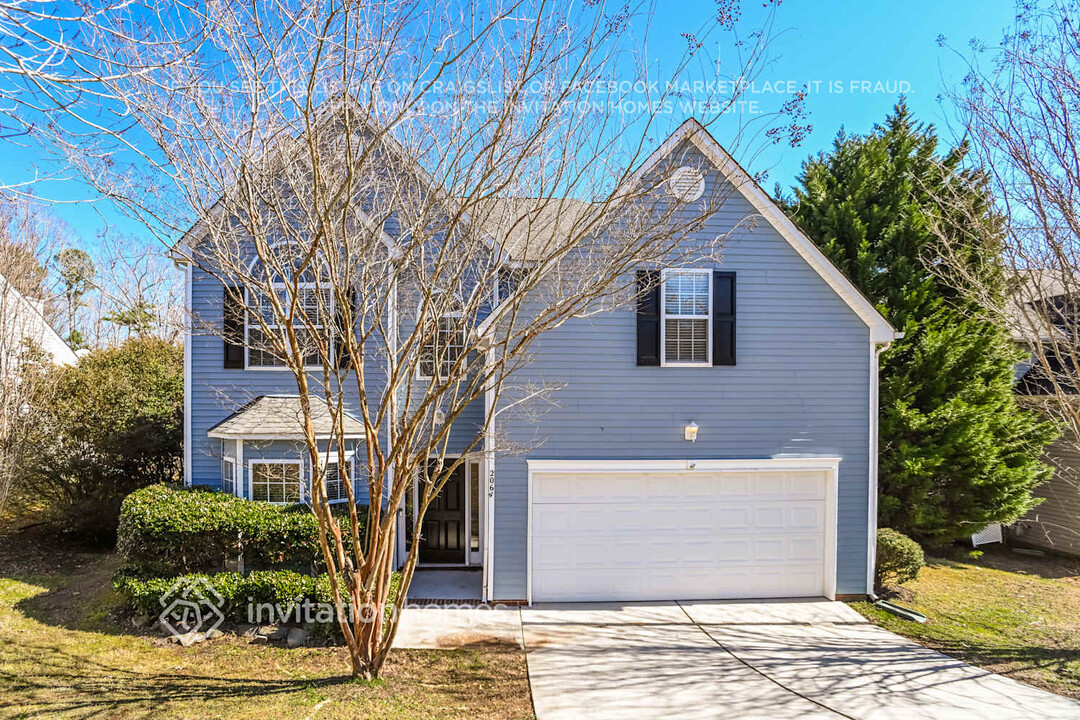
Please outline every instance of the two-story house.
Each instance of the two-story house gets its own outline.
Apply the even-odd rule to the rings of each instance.
[[[887,322],[696,121],[688,120],[636,170],[640,177],[673,162],[687,167],[675,189],[690,201],[722,183],[734,188],[727,206],[686,242],[706,248],[724,236],[722,258],[668,268],[650,265],[639,272],[659,274],[657,286],[634,303],[595,316],[569,320],[537,340],[517,382],[558,384],[557,398],[536,421],[479,401],[458,420],[466,437],[479,418],[494,417],[499,434],[532,449],[522,454],[480,454],[446,488],[421,529],[433,539],[421,549],[421,564],[481,568],[485,601],[567,601],[862,596],[872,590],[876,519],[878,354],[896,335]],[[185,267],[186,304],[192,316],[185,348],[185,483],[213,486],[242,497],[281,502],[302,500],[308,474],[299,441],[296,385],[290,373],[262,354],[201,328],[245,323],[227,305],[220,282],[195,268]],[[348,466],[332,472],[331,494],[343,495],[334,485],[355,480]],[[348,433],[354,451],[365,441],[359,425]]]

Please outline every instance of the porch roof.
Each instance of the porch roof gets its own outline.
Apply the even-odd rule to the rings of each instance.
[[[254,399],[207,431],[208,437],[223,439],[302,440],[304,436],[303,414],[300,396],[263,395]],[[311,416],[316,438],[330,438],[334,437],[333,415],[325,403],[316,398],[311,399]],[[363,438],[365,434],[362,423],[347,412],[343,412],[343,435],[348,438]]]

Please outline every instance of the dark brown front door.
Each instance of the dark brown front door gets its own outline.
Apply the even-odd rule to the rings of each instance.
[[[460,466],[446,482],[440,493],[430,505],[424,517],[419,560],[423,563],[444,563],[465,564],[467,541],[465,518],[465,466]]]

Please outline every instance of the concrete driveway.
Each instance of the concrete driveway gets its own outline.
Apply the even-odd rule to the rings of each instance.
[[[918,645],[872,625],[841,602],[813,601],[704,602],[623,604],[538,605],[521,611],[534,704],[539,720],[596,720],[612,718],[756,718],[779,720],[790,718],[915,719],[1080,718],[1080,703],[986,672]]]

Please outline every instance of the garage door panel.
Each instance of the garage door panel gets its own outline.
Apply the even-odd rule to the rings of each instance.
[[[827,474],[823,471],[804,471],[788,473],[788,480],[787,497],[794,499],[824,499],[827,485]]]
[[[557,507],[537,505],[533,510],[533,536],[564,535],[575,532],[577,528],[573,515]]]
[[[753,492],[754,496],[758,498],[771,498],[786,497],[788,489],[788,475],[782,472],[763,472],[755,474],[754,479],[755,486]]]
[[[650,565],[661,566],[677,566],[685,560],[690,562],[690,555],[696,555],[702,557],[707,557],[710,543],[689,543],[672,540],[650,540],[647,544],[647,552],[646,557]]]
[[[753,496],[753,479],[750,473],[735,473],[717,474],[709,474],[713,481],[714,497],[728,499],[747,498]]]
[[[746,506],[726,507],[721,505],[716,507],[712,515],[714,520],[713,531],[718,533],[733,532],[744,532],[750,530],[752,523],[752,508]]]
[[[823,579],[819,570],[788,565],[753,571],[724,567],[661,569],[648,574],[629,574],[613,569],[576,569],[558,573],[536,574],[533,581],[533,592],[536,599],[548,602],[630,600],[698,600],[724,598],[763,598],[820,596]]]
[[[772,539],[770,540],[756,540],[753,544],[753,553],[752,558],[756,563],[767,562],[782,562],[787,558],[785,543],[782,539]]]
[[[825,514],[824,502],[812,504],[792,504],[787,508],[788,514],[786,525],[788,529],[804,531],[820,531],[824,530]]]
[[[781,531],[785,528],[786,516],[786,509],[783,505],[775,504],[769,504],[754,508],[753,517],[753,530],[758,531]]]
[[[532,593],[535,601],[642,600],[819,596],[825,592],[827,471],[740,471],[595,474],[535,474],[533,478],[532,541]]]
[[[787,557],[793,560],[808,563],[819,564],[824,562],[825,557],[824,538],[819,535],[809,535],[807,536],[798,536],[787,539]]]

